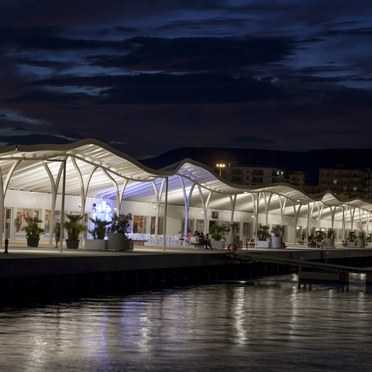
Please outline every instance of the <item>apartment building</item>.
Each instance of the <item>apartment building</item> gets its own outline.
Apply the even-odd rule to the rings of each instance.
[[[285,178],[285,174],[284,170],[276,168],[266,167],[268,168],[260,167],[251,167],[241,166],[235,162],[228,162],[224,163],[220,163],[216,165],[216,173],[228,181],[232,182],[236,184],[249,186],[262,185],[266,185],[270,184],[287,182]]]
[[[330,190],[333,193],[340,198],[347,198],[358,197],[366,199],[372,199],[371,178],[371,169],[347,169],[339,167],[340,168],[319,168],[319,187],[320,191]]]

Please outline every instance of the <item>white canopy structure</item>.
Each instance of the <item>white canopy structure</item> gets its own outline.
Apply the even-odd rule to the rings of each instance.
[[[205,211],[214,209],[231,211],[233,221],[233,214],[238,211],[251,213],[255,216],[263,215],[267,222],[270,214],[293,217],[295,225],[298,218],[315,219],[328,219],[332,227],[335,221],[340,221],[344,230],[347,223],[352,230],[354,221],[368,224],[371,217],[372,204],[366,200],[356,199],[341,201],[329,192],[313,197],[288,184],[274,184],[264,187],[254,188],[235,185],[222,179],[209,167],[189,159],[185,159],[173,169],[152,170],[130,157],[99,141],[92,139],[86,139],[74,143],[61,145],[15,145],[0,149],[0,179],[2,191],[0,198],[0,205],[3,209],[8,190],[47,193],[52,195],[52,210],[54,210],[57,195],[72,195],[81,197],[81,209],[84,213],[87,197],[114,200],[118,212],[124,200],[137,202],[184,206],[186,221],[189,207],[200,208]],[[3,232],[4,221],[0,225],[0,233]]]

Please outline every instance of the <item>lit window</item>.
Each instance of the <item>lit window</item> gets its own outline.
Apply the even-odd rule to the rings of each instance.
[[[337,184],[337,180],[335,178],[333,181],[333,184]]]

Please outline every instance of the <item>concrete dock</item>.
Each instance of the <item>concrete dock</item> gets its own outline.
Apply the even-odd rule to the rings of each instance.
[[[199,266],[209,266],[222,265],[226,263],[226,256],[230,252],[226,249],[218,249],[208,250],[192,246],[188,247],[170,246],[163,247],[159,246],[135,246],[134,251],[90,251],[80,247],[78,250],[63,248],[62,252],[57,248],[46,245],[42,245],[36,248],[32,248],[20,243],[11,243],[8,248],[8,253],[0,252],[0,278],[24,276],[60,275],[93,272],[118,271],[156,269]],[[309,248],[301,246],[291,246],[284,249],[240,249],[234,254],[238,257],[245,257],[251,254],[268,255],[282,259],[307,260],[361,259],[372,256],[372,248],[337,248],[325,250],[318,248]]]
[[[227,249],[215,250],[206,250],[202,248],[173,246],[162,247],[156,246],[135,246],[133,251],[128,252],[118,251],[89,251],[85,249],[63,249],[61,253],[59,249],[42,244],[39,248],[30,248],[25,245],[9,243],[8,253],[0,252],[0,300],[6,304],[8,300],[31,299],[60,294],[79,296],[114,290],[131,291],[171,287],[186,284],[200,284],[222,279],[250,279],[259,276],[289,273],[291,268],[284,263],[257,262],[244,264],[240,261],[232,258]],[[281,260],[312,260],[354,266],[372,266],[372,248],[338,248],[326,250],[294,246],[283,249],[257,249],[253,248],[238,250],[232,257],[245,258],[251,254],[275,257]]]

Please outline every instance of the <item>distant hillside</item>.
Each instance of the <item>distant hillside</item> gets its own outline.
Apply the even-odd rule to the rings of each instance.
[[[372,149],[338,149],[316,150],[306,152],[276,151],[253,149],[208,148],[183,147],[165,153],[157,157],[141,160],[142,163],[154,169],[159,169],[179,162],[187,158],[189,158],[207,165],[212,166],[218,162],[229,161],[236,161],[245,166],[270,167],[275,167],[291,171],[302,171],[306,173],[307,184],[317,184],[319,168],[333,168],[338,165],[347,168],[372,168]]]

